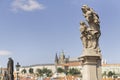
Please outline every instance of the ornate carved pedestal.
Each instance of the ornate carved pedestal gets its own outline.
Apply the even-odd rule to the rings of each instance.
[[[94,51],[96,50],[85,50],[87,51],[83,51],[83,53],[80,58],[80,59],[82,62],[82,70],[83,68],[82,75],[82,80],[102,80],[101,71],[101,54],[100,54],[96,52]]]

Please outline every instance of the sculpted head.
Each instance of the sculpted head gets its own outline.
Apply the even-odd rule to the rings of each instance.
[[[82,21],[80,23],[80,32],[82,32],[86,31],[87,27],[86,23]]]
[[[85,13],[89,10],[91,9],[87,6],[89,5],[83,5],[82,8],[81,8],[83,13]]]
[[[80,25],[86,25],[86,23],[82,21],[81,20]]]
[[[11,60],[11,57],[7,58],[10,60]]]

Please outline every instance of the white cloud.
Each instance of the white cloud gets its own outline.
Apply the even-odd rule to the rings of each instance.
[[[45,6],[44,5],[40,3],[35,0],[14,0],[12,4],[12,10],[16,10],[14,11],[21,10],[28,11],[41,10],[45,9]]]
[[[12,54],[10,51],[4,50],[0,50],[0,55],[2,56],[6,56]]]

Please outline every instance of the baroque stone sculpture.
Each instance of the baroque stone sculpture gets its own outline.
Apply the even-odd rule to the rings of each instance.
[[[9,60],[7,64],[8,77],[8,80],[14,80],[14,74],[13,76],[14,68],[14,62],[11,57],[10,59],[9,57]]]
[[[91,8],[86,5],[83,5],[81,9],[82,9],[83,14],[87,22],[87,25],[85,22],[81,21],[80,24],[81,39],[83,44],[84,50],[90,50],[88,49],[92,50],[90,49],[95,50],[99,52],[100,52],[99,46],[98,41],[99,43],[99,38],[101,34],[100,29],[100,23],[98,14]]]
[[[100,27],[100,23],[98,14],[91,8],[86,5],[83,5],[81,9],[82,9],[83,14],[84,18],[85,16],[86,22],[82,21],[80,23],[80,27],[81,37],[80,37],[82,41],[83,47],[83,51],[81,57],[80,55],[80,60],[82,63],[82,80],[100,80],[102,79],[101,72],[101,51],[99,47],[99,38],[101,34]]]

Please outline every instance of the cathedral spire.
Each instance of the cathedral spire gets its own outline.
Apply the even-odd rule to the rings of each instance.
[[[58,57],[56,52],[55,59],[55,63],[58,63]]]
[[[65,57],[64,50],[62,50],[61,54],[61,58],[64,59],[65,59]]]

